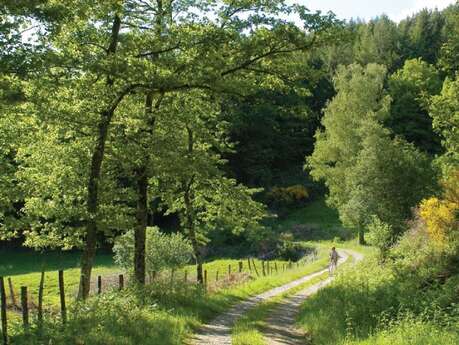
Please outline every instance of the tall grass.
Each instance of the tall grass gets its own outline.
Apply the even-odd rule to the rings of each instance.
[[[311,334],[314,344],[320,345],[331,344],[400,344],[443,344],[443,342],[428,342],[434,339],[435,330],[443,330],[445,344],[457,344],[459,317],[457,288],[459,281],[459,276],[452,276],[444,284],[427,285],[423,279],[418,279],[414,274],[409,281],[389,263],[381,266],[374,256],[357,267],[358,268],[341,275],[329,288],[320,291],[303,305],[298,321],[305,331]]]

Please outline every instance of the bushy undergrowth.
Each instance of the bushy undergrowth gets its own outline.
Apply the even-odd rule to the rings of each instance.
[[[303,306],[298,320],[301,326],[311,335],[314,345],[337,344],[355,345],[378,344],[416,345],[429,344],[457,344],[459,339],[459,276],[454,264],[454,255],[437,251],[430,243],[428,237],[418,229],[405,235],[397,245],[389,251],[386,261],[382,264],[376,255],[367,259],[357,267],[340,276],[331,287],[323,290],[307,301]]]
[[[100,297],[91,299],[86,305],[73,305],[66,328],[59,325],[57,319],[49,318],[42,331],[33,329],[27,333],[23,333],[18,328],[18,334],[13,337],[11,344],[36,345],[40,344],[67,345],[71,344],[82,345],[117,345],[140,344],[150,345],[157,344],[171,345],[180,344],[185,333],[186,317],[180,317],[158,307],[154,304],[141,306],[138,302],[138,296],[132,291],[125,291],[121,296],[117,293],[110,293],[104,294]]]

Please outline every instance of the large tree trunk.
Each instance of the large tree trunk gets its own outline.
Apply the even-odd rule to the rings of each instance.
[[[137,192],[138,196],[137,205],[137,225],[135,231],[134,274],[137,284],[145,285],[145,278],[146,270],[145,266],[146,236],[147,219],[148,215],[147,208],[147,197],[148,179],[145,165],[137,170],[136,174],[137,176]]]
[[[86,236],[81,261],[81,269],[79,290],[78,295],[78,299],[85,299],[89,296],[90,287],[91,273],[96,252],[97,238],[97,221],[99,201],[99,182],[101,174],[101,169],[105,151],[105,147],[109,126],[115,110],[111,105],[107,110],[100,113],[96,143],[91,159],[91,165],[87,189],[87,203],[88,219],[86,223]],[[115,15],[112,27],[111,39],[107,54],[110,55],[115,54],[118,41],[119,32],[121,27],[121,20],[119,16]],[[115,81],[109,76],[107,78],[107,87],[111,88]]]
[[[148,153],[146,152],[142,166],[138,168],[136,172],[137,184],[137,192],[138,196],[137,205],[137,223],[135,233],[135,248],[134,263],[135,279],[138,284],[145,285],[146,267],[146,229],[148,221],[148,179],[147,168],[149,164]],[[148,126],[148,134],[153,137],[155,122],[155,117],[153,113],[153,92],[147,92],[145,99],[145,114]],[[159,107],[163,98],[163,94],[161,94],[155,105],[156,111]],[[146,146],[146,151],[149,149]]]
[[[87,202],[87,209],[89,217],[86,224],[86,236],[81,261],[81,270],[79,291],[78,295],[78,299],[85,299],[89,296],[91,273],[96,252],[97,236],[97,217],[99,201],[98,195],[99,189],[99,181],[101,173],[101,168],[103,159],[108,128],[112,114],[103,114],[103,119],[99,125],[98,136],[95,148],[92,156],[90,174],[87,189],[88,189]]]

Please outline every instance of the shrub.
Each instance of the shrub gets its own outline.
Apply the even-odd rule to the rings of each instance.
[[[287,187],[274,187],[266,194],[268,204],[274,207],[290,206],[296,204],[307,201],[309,197],[309,192],[304,186],[300,185],[295,185]]]
[[[379,249],[382,256],[385,257],[385,256],[393,241],[393,231],[390,225],[383,222],[377,217],[374,215],[371,221],[367,228],[368,232],[367,239],[369,243]]]
[[[185,265],[190,261],[193,255],[192,247],[189,241],[180,234],[171,234],[169,235],[161,233],[157,227],[148,227],[146,237],[146,268],[147,272],[159,272],[166,269],[175,269]],[[134,253],[134,231],[130,230],[125,234],[117,238],[113,249],[115,253],[115,262],[122,267],[129,271],[133,269]]]
[[[301,257],[305,255],[305,253],[311,250],[310,248],[299,242],[294,242],[294,238],[292,234],[288,232],[282,233],[279,237],[279,241],[277,249],[278,256],[285,260],[294,261],[298,261]]]
[[[444,248],[449,247],[456,251],[459,244],[459,222],[458,218],[459,210],[459,169],[450,175],[443,183],[444,194],[442,198],[432,197],[423,201],[420,206],[419,213],[426,225],[428,234],[433,242],[438,246]]]
[[[420,210],[420,214],[426,223],[429,234],[433,241],[441,245],[445,245],[453,231],[457,231],[454,226],[458,224],[456,219],[459,208],[459,205],[453,202],[446,200],[442,200],[435,197],[431,197],[421,203]]]

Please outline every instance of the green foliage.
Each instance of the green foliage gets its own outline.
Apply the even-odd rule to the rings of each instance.
[[[446,174],[452,170],[456,169],[459,165],[459,87],[459,78],[452,80],[447,78],[444,83],[440,94],[432,98],[429,115],[430,114],[433,120],[432,122],[433,128],[442,138],[442,144],[446,152],[440,159],[440,163],[442,164]]]
[[[438,64],[443,71],[453,78],[459,69],[459,64],[457,60],[457,56],[459,55],[459,4],[456,3],[451,5],[444,11],[445,19],[444,35],[446,36],[445,41],[441,47],[441,49]]]
[[[338,92],[326,109],[322,122],[324,129],[317,132],[315,149],[312,155],[307,158],[307,167],[311,169],[311,174],[315,179],[324,181],[329,190],[328,203],[337,209],[345,226],[361,230],[368,225],[371,216],[375,215],[398,232],[403,228],[403,221],[409,217],[411,207],[415,206],[430,190],[433,183],[433,176],[429,158],[401,139],[392,139],[389,131],[381,124],[389,115],[389,98],[383,89],[386,72],[384,67],[377,65],[369,65],[365,68],[358,65],[352,65],[347,68],[340,68],[335,79],[335,86]]]
[[[445,17],[437,10],[422,9],[419,13],[400,22],[399,27],[401,32],[403,45],[403,55],[409,58],[421,57],[425,61],[432,64],[437,61],[442,44],[444,40],[444,33]]]
[[[393,231],[390,225],[383,223],[380,219],[375,216],[374,215],[368,227],[368,235],[367,237],[368,243],[378,248],[384,258],[387,251],[394,240],[393,235]]]
[[[292,261],[296,262],[297,261],[306,255],[316,252],[316,250],[300,242],[296,242],[292,233],[286,232],[280,234],[277,247],[277,255],[283,259],[288,261]]]
[[[180,234],[165,234],[160,232],[159,228],[155,227],[148,227],[146,234],[146,249],[145,256],[147,272],[160,272],[167,269],[177,269],[187,264],[192,259],[193,251],[191,244]],[[128,271],[132,270],[134,259],[134,231],[129,231],[116,239],[113,249],[115,254],[114,259],[117,264]]]
[[[371,63],[375,63],[387,66],[390,71],[397,65],[400,57],[399,46],[399,34],[396,23],[390,20],[385,14],[372,20],[368,23],[364,25],[360,25],[357,30],[357,35],[354,48],[355,54],[355,62],[365,65]]]
[[[321,110],[328,98],[330,91],[324,68],[320,66],[321,62],[313,59],[308,54],[298,53],[292,58],[287,58],[283,61],[279,61],[276,70],[283,73],[284,85],[273,90],[272,83],[254,89],[245,99],[229,97],[223,101],[222,116],[228,123],[228,134],[230,139],[234,144],[234,150],[224,154],[231,171],[239,181],[250,186],[271,187],[277,185],[288,185],[307,181],[301,169],[301,163],[304,156],[312,151],[313,141],[312,135],[319,124],[318,118]]]
[[[399,70],[390,77],[388,82],[389,86],[389,92],[392,98],[391,113],[390,117],[385,121],[388,127],[392,129],[395,134],[401,136],[409,142],[413,143],[419,148],[424,151],[433,154],[441,152],[439,136],[432,130],[432,121],[428,113],[430,97],[439,93],[441,88],[441,80],[438,72],[434,66],[428,64],[420,59],[406,60],[403,68]]]

